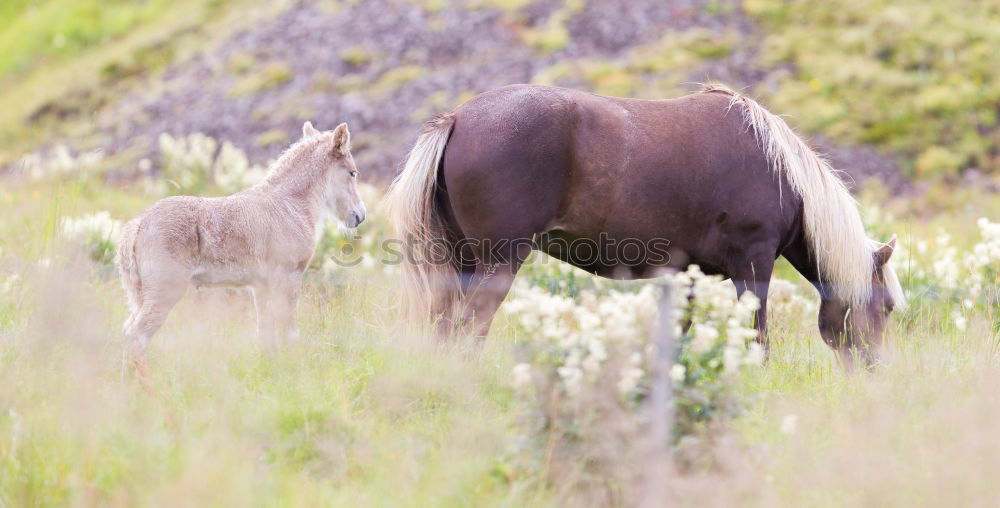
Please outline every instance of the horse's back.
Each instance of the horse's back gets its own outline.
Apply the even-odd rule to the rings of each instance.
[[[164,257],[187,266],[193,266],[197,261],[199,248],[198,229],[204,215],[202,198],[187,196],[174,196],[158,200],[138,217],[141,225],[139,238],[137,240],[138,249],[147,253],[144,258],[156,257],[158,262],[162,262]]]
[[[554,88],[516,85],[487,92],[469,100],[454,112],[455,124],[443,156],[444,180],[451,206],[456,211],[459,225],[467,236],[518,236],[545,228],[549,219],[557,214],[573,160],[572,144],[576,106],[570,91]],[[507,214],[510,209],[526,211],[521,214]]]
[[[158,200],[139,217],[142,226],[139,244],[149,262],[167,262],[174,263],[195,271],[207,266],[240,263],[253,255],[253,239],[255,235],[250,230],[247,211],[230,197],[222,198],[208,198],[189,196],[175,196]]]
[[[474,97],[455,111],[455,127],[445,153],[443,168],[449,198],[461,229],[468,236],[523,236],[551,230],[566,231],[574,237],[595,238],[603,234],[613,238],[666,239],[706,265],[722,263],[718,253],[737,247],[733,238],[748,242],[785,235],[793,222],[799,205],[783,180],[773,172],[752,131],[746,128],[741,108],[730,106],[731,95],[713,92],[693,94],[674,99],[653,101],[607,97],[570,89],[515,84]]]

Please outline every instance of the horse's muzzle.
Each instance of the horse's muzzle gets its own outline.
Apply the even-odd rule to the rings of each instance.
[[[364,209],[359,211],[354,211],[350,212],[347,218],[346,223],[349,228],[354,228],[360,225],[365,219],[366,215]]]

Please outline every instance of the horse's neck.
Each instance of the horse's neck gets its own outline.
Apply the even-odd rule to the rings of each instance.
[[[284,207],[295,210],[300,214],[304,214],[311,225],[316,226],[322,215],[323,193],[317,177],[305,168],[286,167],[284,168],[274,168],[266,178],[256,186],[259,192],[270,197],[277,203]]]
[[[783,257],[804,277],[818,290],[822,298],[827,298],[829,295],[822,283],[825,279],[822,275],[815,255],[805,236],[804,231],[800,231],[795,238],[786,248],[782,253]]]

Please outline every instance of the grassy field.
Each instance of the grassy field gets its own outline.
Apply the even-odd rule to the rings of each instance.
[[[481,351],[462,342],[443,344],[405,332],[394,315],[396,279],[391,271],[360,267],[331,273],[314,269],[299,313],[303,342],[275,351],[262,350],[255,342],[248,295],[224,290],[191,291],[153,342],[151,380],[145,386],[122,368],[120,325],[126,315],[123,296],[113,271],[89,259],[60,235],[60,218],[104,209],[124,220],[149,202],[134,189],[109,188],[93,179],[6,189],[3,204],[0,315],[0,504],[7,506],[82,504],[132,505],[171,502],[241,505],[551,505],[563,499],[559,484],[509,466],[521,408],[515,401],[512,372],[517,349],[533,339],[503,316]],[[997,494],[992,474],[1000,468],[1000,448],[991,431],[1000,411],[994,392],[1000,369],[995,308],[932,297],[911,284],[912,305],[893,319],[895,346],[890,363],[874,372],[846,372],[819,338],[812,313],[775,304],[772,323],[774,354],[768,366],[744,371],[736,388],[747,409],[712,440],[714,465],[662,479],[680,504],[809,506],[985,504]],[[964,249],[976,239],[975,217],[997,213],[995,201],[978,198],[965,201],[933,221],[910,219],[878,224],[878,231],[898,230],[903,246],[934,239],[938,228],[949,230]],[[894,213],[909,213],[903,202],[884,207]],[[785,266],[778,275],[801,284]]]
[[[988,55],[1000,38],[997,2],[844,0],[821,5],[803,0],[752,0],[705,3],[704,11],[726,14],[736,8],[755,29],[683,27],[606,57],[559,56],[572,40],[573,19],[590,3],[572,0],[540,9],[530,0],[423,1],[419,9],[501,9],[500,25],[536,55],[558,55],[533,81],[582,87],[601,93],[655,98],[680,94],[692,75],[735,59],[761,77],[754,93],[804,131],[843,143],[865,143],[898,159],[907,182],[900,197],[870,181],[859,196],[869,233],[880,241],[899,235],[896,265],[911,304],[892,316],[888,362],[871,371],[844,369],[818,335],[815,292],[787,263],[779,262],[770,307],[771,360],[764,367],[748,363],[705,394],[735,403],[732,413],[707,419],[672,445],[679,466],[652,477],[643,456],[644,424],[623,432],[620,419],[643,423],[642,405],[620,392],[627,370],[612,353],[587,389],[611,391],[582,405],[558,382],[547,392],[532,392],[524,373],[561,381],[567,360],[534,353],[552,342],[521,319],[543,311],[526,298],[600,309],[617,301],[642,303],[642,284],[611,285],[544,258],[525,269],[486,343],[440,342],[401,324],[396,315],[399,270],[375,262],[377,240],[389,235],[376,187],[364,188],[370,216],[354,241],[330,226],[323,234],[297,315],[303,340],[272,351],[256,342],[250,295],[236,290],[190,290],[151,344],[150,377],[142,382],[121,361],[125,298],[112,264],[118,226],[169,193],[224,194],[259,178],[259,168],[238,149],[190,132],[163,132],[158,153],[99,154],[98,113],[139,88],[157,89],[162,70],[221,42],[255,18],[272,16],[290,3],[253,0],[109,1],[87,0],[8,0],[0,3],[0,164],[21,159],[20,168],[0,171],[0,506],[180,505],[293,506],[544,506],[622,504],[647,499],[643,485],[664,484],[667,506],[992,506],[999,497],[1000,443],[996,438],[1000,373],[1000,200],[996,195],[999,79]],[[385,95],[407,91],[424,67],[404,58],[370,87]],[[252,82],[234,102],[277,91],[258,80],[269,71],[275,88],[291,78],[273,69],[243,75]],[[329,261],[331,253],[348,245],[365,252],[367,261],[347,270]],[[338,53],[345,61],[395,57],[352,46]],[[414,114],[415,122],[445,106],[432,94]],[[566,429],[536,422],[567,408]],[[635,348],[645,347],[646,331],[627,330]],[[322,0],[331,13],[351,3]],[[246,149],[255,140],[226,140]]]

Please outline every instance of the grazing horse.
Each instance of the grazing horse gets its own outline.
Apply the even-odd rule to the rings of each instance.
[[[302,275],[314,253],[317,228],[324,213],[331,212],[349,227],[356,227],[364,220],[366,211],[357,190],[357,171],[350,149],[350,134],[346,124],[341,124],[332,132],[319,132],[307,121],[303,127],[303,138],[286,150],[272,166],[263,180],[252,187],[227,197],[206,198],[183,196],[171,197],[158,201],[141,215],[124,226],[118,252],[119,267],[131,314],[124,325],[126,340],[126,355],[136,362],[143,361],[149,341],[190,284],[197,286],[249,286],[253,291],[259,335],[273,342],[297,337],[294,313],[299,295]]]
[[[681,268],[696,263],[704,272],[732,278],[739,294],[750,290],[760,301],[755,324],[766,347],[767,291],[775,260],[782,255],[815,286],[821,297],[819,328],[824,341],[847,357],[852,349],[874,362],[889,313],[905,299],[890,263],[896,237],[884,245],[867,238],[856,203],[834,170],[779,118],[748,97],[717,85],[669,101],[606,97],[570,89],[516,84],[478,95],[452,111],[427,122],[389,194],[391,218],[406,247],[403,303],[408,315],[439,320],[442,330],[484,335],[523,261],[534,248],[602,277],[651,278],[663,267]]]

